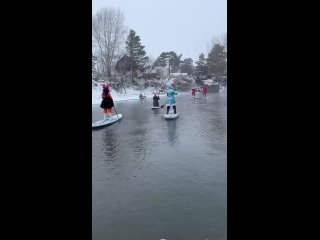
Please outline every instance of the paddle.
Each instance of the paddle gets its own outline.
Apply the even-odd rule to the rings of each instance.
[[[164,104],[159,107],[162,108],[164,107],[166,103],[164,103]]]
[[[119,121],[119,118],[116,110],[114,106],[113,107],[115,110],[116,114],[118,118]]]

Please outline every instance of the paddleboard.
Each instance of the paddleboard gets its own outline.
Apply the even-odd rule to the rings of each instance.
[[[165,114],[163,115],[164,119],[165,119],[169,120],[178,118],[179,114],[168,113],[170,114]]]
[[[92,124],[92,128],[99,128],[108,126],[121,120],[122,118],[122,114],[116,114],[118,115],[114,115],[108,119],[104,120],[97,121],[93,123]]]

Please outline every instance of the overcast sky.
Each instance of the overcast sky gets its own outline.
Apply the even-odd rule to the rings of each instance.
[[[227,0],[92,0],[92,13],[94,14],[103,7],[109,7],[120,8],[125,17],[125,24],[129,29],[133,29],[140,37],[142,46],[144,45],[148,56],[152,56],[155,60],[162,52],[174,51],[178,55],[183,54],[181,59],[192,58],[194,62],[197,61],[201,52],[207,53],[207,46],[215,35],[217,37],[227,32]]]

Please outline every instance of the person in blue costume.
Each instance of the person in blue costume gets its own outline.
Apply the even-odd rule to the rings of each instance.
[[[173,96],[178,94],[178,92],[173,89],[171,85],[167,91],[166,90],[167,96],[167,101],[166,99],[167,109],[167,113],[168,115],[171,106],[173,107],[174,113],[175,115],[176,113],[176,103],[175,96]]]

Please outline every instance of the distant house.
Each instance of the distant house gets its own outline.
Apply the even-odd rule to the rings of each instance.
[[[207,92],[210,93],[219,93],[220,87],[220,85],[218,84],[214,84],[207,86]]]
[[[130,57],[126,55],[124,55],[116,64],[115,69],[117,73],[125,74],[126,75],[130,75],[131,73],[131,66],[133,71],[134,72],[137,74],[138,77],[143,71],[143,70],[139,68],[135,61]]]
[[[155,67],[152,71],[152,72],[157,74],[157,76],[159,76],[161,78],[167,78],[168,76],[168,68],[162,67],[156,66],[158,67]]]
[[[176,78],[178,78],[181,77],[179,78],[183,77],[187,77],[188,75],[188,73],[170,73],[170,76]]]
[[[212,80],[213,79],[206,79],[208,80],[203,80],[203,83],[207,85],[207,92],[210,93],[218,93],[220,89],[220,85]]]
[[[145,79],[161,79],[159,78],[157,73],[143,73],[141,77]]]

